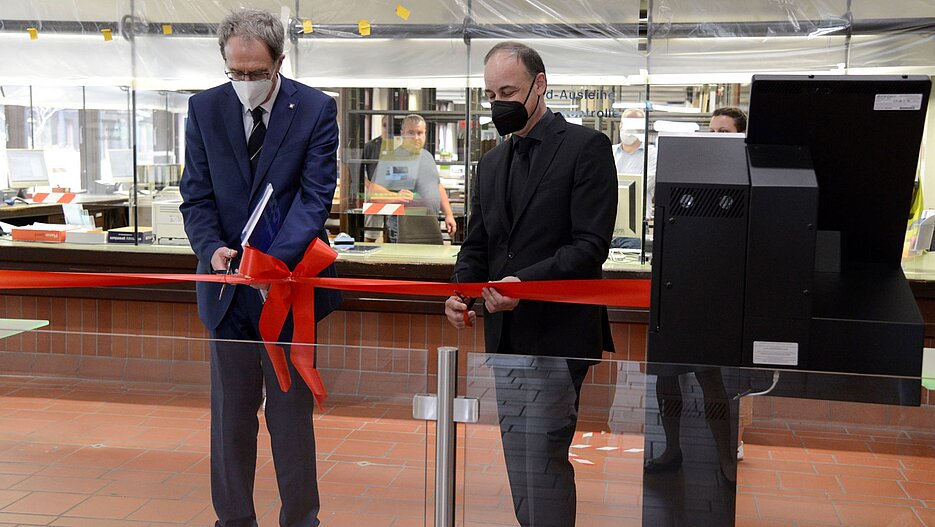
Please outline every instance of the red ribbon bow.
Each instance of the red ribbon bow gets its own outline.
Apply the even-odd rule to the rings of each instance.
[[[290,356],[293,366],[308,386],[320,408],[327,395],[327,391],[315,366],[315,324],[314,287],[310,281],[301,279],[316,276],[336,260],[338,254],[330,247],[316,239],[308,248],[293,272],[283,262],[272,256],[263,253],[251,247],[245,247],[240,269],[242,274],[258,281],[269,281],[270,287],[259,321],[259,330],[276,375],[280,388],[286,393],[292,386],[285,350],[277,344],[283,327],[291,310],[293,314],[293,335]]]

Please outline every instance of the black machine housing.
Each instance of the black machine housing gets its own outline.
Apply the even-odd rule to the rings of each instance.
[[[786,369],[827,374],[786,374],[774,394],[825,399],[919,405],[924,323],[900,265],[930,87],[925,76],[868,77],[753,76],[748,134],[703,134],[659,137],[655,199],[652,286],[648,358],[649,362]]]

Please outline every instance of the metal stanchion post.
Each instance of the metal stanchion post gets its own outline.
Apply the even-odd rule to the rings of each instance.
[[[438,352],[436,446],[435,505],[435,520],[434,527],[453,527],[455,523],[454,501],[455,497],[455,460],[456,438],[454,416],[454,402],[457,385],[457,347],[439,347]]]

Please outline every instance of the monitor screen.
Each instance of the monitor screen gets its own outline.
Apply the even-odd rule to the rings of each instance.
[[[111,174],[112,181],[115,183],[134,183],[133,154],[133,149],[109,149],[107,153]]]
[[[42,150],[18,149],[7,149],[7,155],[9,170],[9,188],[20,189],[50,185],[44,153]]]
[[[643,198],[643,176],[639,174],[617,174],[618,199],[617,210],[614,232],[614,236],[635,237],[641,237],[643,216],[642,210]]]
[[[818,230],[840,232],[841,263],[860,262],[900,264],[931,84],[926,76],[787,76],[755,75],[752,82],[746,143],[751,149],[751,161],[757,145],[787,145],[807,147],[810,152],[819,188]]]

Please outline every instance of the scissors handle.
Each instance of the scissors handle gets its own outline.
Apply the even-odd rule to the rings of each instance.
[[[458,295],[462,302],[466,303],[466,309],[462,313],[464,323],[466,327],[473,327],[470,317],[470,311],[474,304],[476,299],[472,297],[466,297],[459,293]]]

